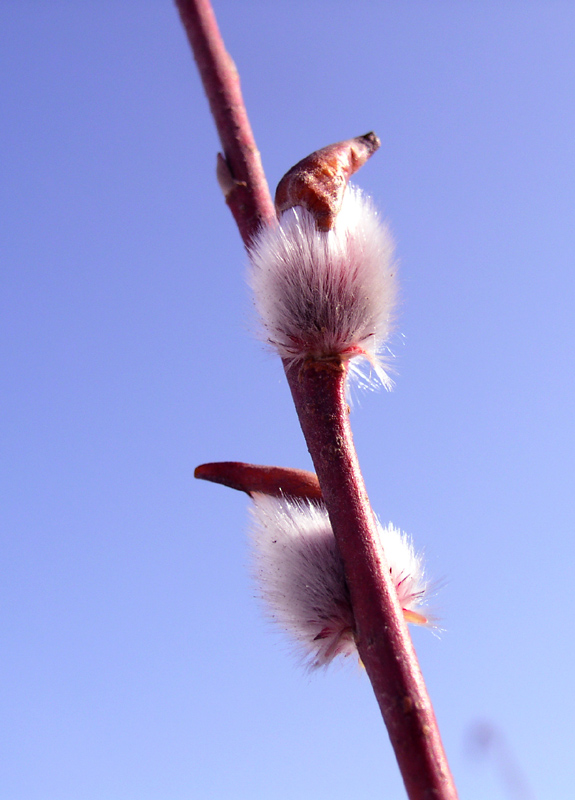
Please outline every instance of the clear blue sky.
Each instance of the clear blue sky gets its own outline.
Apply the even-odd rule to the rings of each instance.
[[[246,568],[247,497],[192,478],[200,462],[231,459],[309,468],[310,463],[279,363],[256,341],[241,242],[214,179],[217,138],[177,14],[170,2],[39,2],[7,0],[0,5],[0,136],[1,380],[0,789],[1,800],[339,800],[357,796],[403,800],[401,780],[366,676],[352,665],[310,678],[300,672],[286,644],[262,618]],[[272,187],[292,164],[317,147],[374,129],[383,146],[356,179],[384,211],[397,241],[402,290],[401,315],[392,347],[397,357],[396,391],[364,394],[351,419],[365,476],[376,513],[411,533],[441,587],[433,603],[445,629],[440,639],[419,629],[413,634],[462,800],[508,800],[493,761],[470,757],[469,732],[480,719],[500,729],[538,800],[572,800],[575,783],[573,589],[575,539],[573,346],[575,289],[575,5],[558,1],[405,2],[219,1],[215,7],[230,51],[237,62],[254,130]]]

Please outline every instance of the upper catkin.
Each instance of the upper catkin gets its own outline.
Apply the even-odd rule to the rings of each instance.
[[[344,195],[342,207],[330,231],[318,231],[314,216],[300,205],[283,212],[276,224],[261,229],[250,249],[251,267],[249,281],[254,293],[256,307],[263,324],[265,337],[283,359],[293,363],[311,359],[322,360],[367,358],[383,385],[390,389],[391,381],[385,370],[385,360],[382,354],[393,323],[393,310],[397,292],[392,240],[387,228],[381,221],[371,202],[360,190],[348,185]]]
[[[326,666],[338,655],[346,656],[356,653],[353,613],[342,561],[324,503],[253,493],[251,536],[254,576],[268,613],[295,640],[306,664],[311,668]],[[427,588],[421,557],[416,554],[409,537],[390,524],[385,529],[377,522],[385,555],[400,604],[408,621],[426,624],[428,620],[419,613]]]

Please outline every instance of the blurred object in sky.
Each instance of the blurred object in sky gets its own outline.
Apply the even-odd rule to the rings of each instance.
[[[497,776],[504,790],[505,796],[512,800],[535,800],[535,796],[528,784],[527,779],[508,744],[501,730],[492,723],[484,720],[480,720],[470,725],[466,738],[466,748],[470,756],[475,759],[488,759],[493,762]]]

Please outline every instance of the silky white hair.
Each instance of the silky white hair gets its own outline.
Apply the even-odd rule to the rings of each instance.
[[[253,574],[268,615],[290,634],[308,668],[327,666],[337,655],[348,656],[357,652],[354,633],[354,619],[342,561],[324,503],[320,502],[253,493],[251,534]],[[419,617],[420,625],[428,622],[418,611],[424,601],[427,589],[422,560],[415,552],[410,538],[391,524],[384,528],[377,522],[385,555],[401,606],[407,618]]]
[[[251,265],[249,281],[254,293],[255,305],[264,327],[264,337],[284,359],[293,362],[339,358],[346,360],[366,357],[383,385],[389,389],[392,383],[385,369],[384,349],[393,323],[393,310],[397,292],[392,237],[371,202],[360,190],[348,185],[344,195],[342,207],[331,230],[324,232],[318,230],[314,216],[302,207],[291,208],[281,214],[279,221],[260,230],[249,250]]]

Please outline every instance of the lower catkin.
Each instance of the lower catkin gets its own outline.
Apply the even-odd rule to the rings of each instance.
[[[357,653],[355,641],[353,613],[341,558],[324,504],[320,502],[285,498],[253,493],[251,533],[253,573],[268,615],[291,635],[307,667],[314,668],[326,666],[338,655],[347,656]],[[428,625],[428,619],[420,613],[428,589],[421,557],[416,554],[409,537],[391,524],[384,528],[377,522],[385,555],[404,615],[408,621]]]

